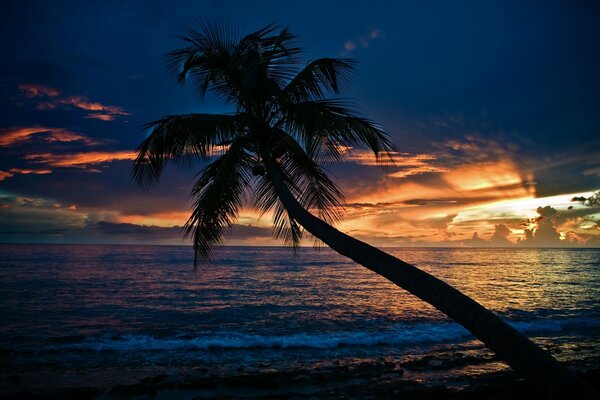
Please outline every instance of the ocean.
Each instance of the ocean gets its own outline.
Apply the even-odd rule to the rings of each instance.
[[[83,386],[99,390],[132,384],[148,377],[199,374],[221,378],[255,372],[334,370],[343,366],[346,371],[360,371],[367,367],[386,374],[388,380],[401,379],[433,386],[464,388],[483,376],[505,373],[508,369],[466,331],[438,311],[379,276],[328,249],[300,248],[295,254],[289,248],[263,247],[227,247],[216,249],[213,261],[194,272],[192,250],[185,246],[52,245],[5,245],[0,245],[0,367],[3,373],[0,394]],[[439,277],[491,309],[575,370],[598,369],[600,361],[600,249],[476,249],[390,248],[386,251]]]

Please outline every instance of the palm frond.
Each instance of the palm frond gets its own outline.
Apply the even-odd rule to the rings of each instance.
[[[329,93],[338,94],[342,85],[348,81],[354,68],[354,60],[346,58],[321,58],[309,63],[300,71],[296,75],[286,86],[281,93],[280,99],[285,102],[291,102],[295,103],[310,100],[318,100],[323,99],[325,94]]]
[[[192,236],[195,253],[194,266],[198,265],[199,260],[208,260],[213,246],[221,243],[224,231],[232,226],[236,220],[247,189],[251,180],[250,167],[252,163],[252,158],[245,150],[243,146],[243,138],[234,141],[226,152],[216,160],[207,166],[199,173],[199,177],[192,190],[190,195],[193,200],[192,211],[191,215],[184,227],[186,236]]]
[[[277,164],[282,174],[286,186],[303,207],[316,214],[322,219],[329,223],[335,223],[341,220],[343,209],[342,203],[343,195],[340,189],[329,178],[326,173],[304,150],[295,140],[283,131],[279,130],[270,138],[274,142],[271,146],[272,152],[277,154]],[[273,212],[274,233],[277,238],[283,239],[285,243],[294,247],[298,246],[303,235],[303,230],[298,224],[287,212],[280,201],[276,191],[269,177],[264,175],[259,180],[255,194],[255,207],[263,214],[269,211]]]
[[[279,158],[280,168],[293,184],[293,190],[298,191],[294,195],[303,207],[316,214],[322,219],[331,224],[337,223],[342,219],[343,207],[343,194],[339,188],[329,177],[326,171],[291,137],[282,131],[278,145],[283,149]]]
[[[299,48],[294,44],[295,36],[286,28],[282,28],[274,24],[270,24],[263,28],[246,36],[236,43],[232,40],[236,34],[222,24],[202,24],[199,31],[189,28],[180,36],[189,46],[167,53],[166,58],[168,68],[175,74],[178,81],[183,84],[188,74],[192,77],[201,95],[204,95],[209,88],[229,103],[238,103],[240,109],[250,109],[253,100],[266,98],[280,91],[286,79],[290,79],[297,71]]]
[[[260,211],[261,215],[269,211],[273,211],[273,233],[276,238],[283,240],[284,244],[291,246],[294,249],[299,246],[303,235],[303,229],[290,215],[280,200],[271,180],[265,175],[259,176],[254,194],[255,198],[254,206]],[[298,193],[298,189],[294,187],[293,182],[284,176],[284,180],[286,180],[287,185],[293,192]]]
[[[177,81],[181,84],[185,83],[187,76],[191,76],[202,97],[210,87],[220,96],[229,102],[235,102],[240,95],[240,81],[235,75],[239,75],[238,64],[235,59],[235,51],[238,41],[236,40],[237,32],[225,24],[218,23],[200,23],[200,31],[192,28],[187,28],[184,33],[177,36],[187,44],[187,46],[170,52],[165,55],[167,67],[176,77]]]
[[[383,164],[394,162],[395,147],[386,132],[380,127],[371,121],[355,114],[345,101],[337,99],[335,100],[320,100],[306,101],[284,105],[281,111],[282,117],[280,124],[288,131],[293,133],[303,144],[306,149],[315,152],[323,151],[331,158],[338,161],[344,156],[339,150],[338,146],[349,148],[365,146],[373,152],[377,161]]]
[[[142,186],[148,186],[157,183],[166,164],[172,160],[191,160],[199,158],[206,158],[211,155],[215,146],[224,144],[243,132],[246,122],[244,114],[229,115],[225,114],[185,114],[176,116],[167,116],[146,125],[144,129],[151,129],[149,136],[138,146],[136,159],[133,164],[132,172],[134,180]]]
[[[199,22],[200,30],[196,30],[190,27],[186,28],[183,34],[177,35],[177,37],[188,44],[188,46],[180,49],[169,52],[165,56],[167,67],[171,72],[175,74],[178,82],[184,84],[187,73],[196,68],[210,65],[211,60],[214,66],[220,64],[215,61],[221,61],[224,65],[233,52],[237,41],[237,32],[234,27],[221,22]]]

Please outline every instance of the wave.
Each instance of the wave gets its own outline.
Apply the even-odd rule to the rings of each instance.
[[[524,333],[553,333],[577,329],[589,329],[600,328],[600,318],[557,318],[553,319],[545,319],[529,321],[507,321],[518,330]]]
[[[401,324],[383,331],[365,331],[318,333],[314,334],[300,333],[276,336],[249,334],[237,332],[202,332],[191,338],[176,337],[166,338],[159,338],[147,335],[125,335],[115,338],[92,337],[78,343],[65,344],[50,346],[49,350],[126,351],[163,351],[241,349],[266,348],[294,348],[329,349],[344,346],[364,346],[438,343],[469,340],[474,337],[460,325],[447,322],[435,322],[437,323]],[[554,333],[577,328],[600,328],[600,319],[571,318],[571,319],[527,321],[514,321],[510,323],[520,331],[530,334]]]
[[[363,331],[353,332],[337,332],[310,334],[303,333],[275,336],[248,334],[236,332],[208,333],[201,333],[192,338],[157,338],[146,335],[125,335],[119,338],[97,338],[79,343],[52,346],[52,348],[89,350],[104,351],[108,350],[119,351],[144,350],[185,350],[236,349],[265,348],[306,348],[321,349],[334,348],[342,346],[367,346],[450,341],[470,336],[468,332],[460,326],[448,323],[442,324],[423,324],[398,326],[393,329],[382,331],[367,332]]]

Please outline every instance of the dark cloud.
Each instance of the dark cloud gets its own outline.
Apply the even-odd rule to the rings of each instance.
[[[494,227],[494,232],[490,238],[488,239],[481,238],[478,233],[479,232],[474,232],[471,239],[463,240],[462,243],[468,246],[477,247],[508,247],[514,244],[507,238],[511,234],[511,230],[504,224],[496,224]]]
[[[32,226],[23,224],[16,228],[0,226],[0,242],[40,242],[63,243],[104,243],[127,244],[145,243],[150,244],[190,244],[189,240],[184,237],[182,227],[178,226],[168,227],[150,226],[125,223],[119,223],[103,221],[88,223],[82,227],[37,229]],[[253,240],[262,239],[268,239],[272,238],[271,229],[253,226],[235,225],[227,233],[225,243],[242,244],[246,243],[251,244]],[[39,225],[44,227],[44,222]]]
[[[525,238],[519,241],[517,245],[532,247],[555,247],[578,246],[585,245],[590,247],[595,246],[596,240],[590,240],[592,235],[586,234],[582,235],[572,231],[566,233],[564,239],[562,238],[559,230],[560,226],[570,221],[575,221],[582,222],[581,218],[600,212],[600,208],[596,208],[559,211],[549,205],[544,207],[538,207],[537,212],[539,216],[536,220],[536,227],[525,230]],[[592,219],[592,223],[596,226],[596,230],[600,231],[596,222]]]

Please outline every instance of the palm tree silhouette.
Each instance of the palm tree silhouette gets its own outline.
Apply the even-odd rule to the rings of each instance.
[[[238,40],[235,32],[222,24],[201,24],[200,32],[190,28],[180,38],[186,42],[186,47],[167,54],[168,65],[182,85],[190,76],[203,96],[209,89],[235,108],[235,112],[228,114],[189,114],[164,117],[147,125],[151,132],[138,148],[132,171],[135,181],[144,186],[156,184],[169,161],[182,162],[190,167],[197,160],[211,161],[200,172],[191,192],[193,208],[185,227],[186,234],[192,236],[195,250],[194,265],[209,258],[213,246],[220,243],[225,230],[233,225],[244,202],[250,200],[260,212],[273,212],[274,234],[292,246],[298,246],[305,230],[334,250],[384,277],[437,308],[465,327],[540,391],[549,397],[558,398],[595,396],[589,386],[561,365],[550,355],[487,309],[449,285],[421,270],[335,229],[331,224],[340,221],[344,196],[321,165],[341,160],[347,151],[361,145],[368,147],[380,162],[393,162],[395,149],[387,134],[372,122],[355,114],[344,100],[324,98],[329,94],[337,94],[353,69],[352,59],[321,58],[301,67],[296,39],[288,30],[271,24]]]

